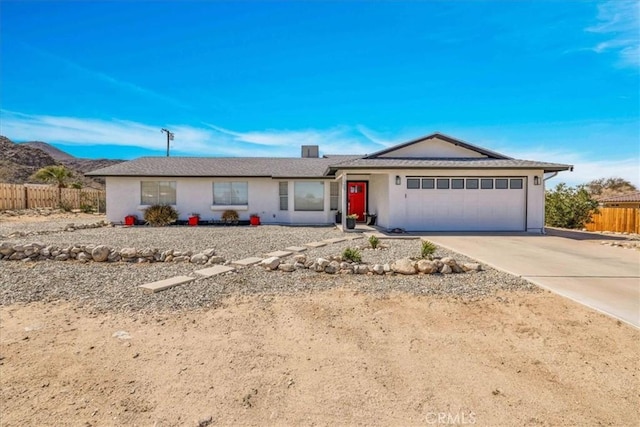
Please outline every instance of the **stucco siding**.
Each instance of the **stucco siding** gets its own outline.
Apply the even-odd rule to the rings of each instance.
[[[193,213],[199,213],[202,220],[219,220],[223,211],[230,208],[238,211],[241,220],[248,220],[251,214],[256,213],[261,216],[261,222],[267,224],[330,224],[334,219],[330,206],[330,180],[312,180],[324,183],[324,206],[322,211],[303,212],[295,211],[294,202],[294,182],[309,180],[276,180],[268,178],[169,178],[147,177],[106,177],[107,195],[107,220],[116,223],[122,223],[126,215],[136,215],[142,219],[146,206],[141,205],[141,181],[176,181],[176,202],[175,206],[179,213],[179,220],[185,220]],[[213,206],[213,181],[218,182],[247,182],[248,200],[247,205]],[[288,210],[280,210],[279,183],[283,181],[288,182]]]
[[[481,158],[486,156],[477,152],[451,143],[437,138],[432,138],[424,141],[394,150],[393,151],[379,156],[381,158]]]

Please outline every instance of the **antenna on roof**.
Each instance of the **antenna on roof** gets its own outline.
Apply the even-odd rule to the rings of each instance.
[[[170,132],[168,129],[162,128],[161,131],[162,133],[166,133],[167,137],[167,149],[166,156],[169,157],[170,141],[174,140],[174,133]]]

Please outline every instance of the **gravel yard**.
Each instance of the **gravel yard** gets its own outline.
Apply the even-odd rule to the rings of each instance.
[[[638,330],[507,274],[491,269],[458,274],[401,275],[327,274],[305,269],[292,272],[270,271],[254,266],[178,286],[152,295],[137,289],[140,284],[180,275],[191,275],[203,266],[185,262],[0,261],[0,396],[3,426],[31,425],[152,425],[158,427],[220,425],[425,425],[441,417],[461,425],[638,425]],[[199,251],[211,249],[231,261],[344,235],[332,227],[104,227],[63,231],[69,223],[94,224],[104,218],[88,215],[54,215],[46,218],[0,218],[0,242],[69,246],[78,244]],[[385,250],[364,249],[366,238],[332,244],[304,252],[311,258],[339,255],[345,247],[362,246],[362,262],[379,264],[419,255],[421,240],[383,239]],[[435,256],[452,256],[460,262],[472,260],[440,248]],[[17,232],[41,234],[7,238]]]
[[[231,294],[247,295],[263,293],[270,294],[287,294],[343,287],[370,293],[402,292],[412,294],[431,294],[450,295],[473,299],[492,294],[499,290],[516,289],[535,291],[536,287],[521,279],[489,268],[482,272],[450,275],[407,276],[335,275],[321,274],[306,270],[289,273],[265,270],[255,266],[212,278],[199,278],[194,282],[152,295],[146,294],[136,287],[142,284],[179,275],[189,275],[201,267],[188,263],[94,263],[41,261],[37,262],[0,261],[0,304],[4,305],[20,302],[63,300],[88,304],[99,310],[134,311],[153,311],[214,307]],[[343,236],[335,227],[295,227],[273,226],[247,227],[197,227],[173,226],[160,228],[148,227],[108,227],[56,232],[7,240],[13,243],[28,243],[36,241],[49,245],[100,244],[121,248],[127,247],[169,249],[198,252],[211,248],[228,261],[233,261],[311,242]],[[404,257],[418,257],[420,249],[420,239],[385,239],[381,242],[389,248],[377,250],[362,249],[363,263],[389,263]],[[367,239],[341,242],[305,251],[309,257],[326,257],[340,254],[345,247],[367,246]],[[463,262],[472,261],[463,256],[440,248],[435,256],[451,256]],[[49,230],[56,230],[71,222],[79,222],[66,220],[46,223]],[[0,234],[17,231],[17,227],[0,224]]]

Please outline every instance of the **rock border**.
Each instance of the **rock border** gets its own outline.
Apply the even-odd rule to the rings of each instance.
[[[46,245],[41,243],[15,244],[3,241],[0,245],[0,260],[11,261],[63,261],[74,260],[84,262],[128,262],[133,263],[156,262],[188,262],[199,265],[224,264],[228,262],[223,257],[217,256],[214,249],[209,249],[194,254],[193,251],[161,250],[154,248],[145,248],[139,249],[132,247],[119,249],[110,247],[106,245],[84,245],[76,244],[63,247],[55,245]]]
[[[482,271],[482,266],[478,263],[459,263],[452,257],[416,260],[409,258],[403,258],[392,263],[378,264],[369,264],[352,262],[345,260],[340,256],[335,256],[327,258],[310,258],[303,254],[293,255],[292,260],[285,261],[277,257],[268,257],[256,265],[266,270],[275,271],[291,272],[304,269],[327,274],[366,274],[373,275],[398,274],[402,275],[431,274],[439,273],[446,274]]]

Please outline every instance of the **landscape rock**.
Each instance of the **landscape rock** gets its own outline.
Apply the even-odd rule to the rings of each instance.
[[[414,261],[408,258],[403,258],[396,261],[391,265],[391,270],[399,274],[407,275],[411,275],[416,274],[416,269]]]
[[[286,272],[292,272],[296,269],[294,265],[289,263],[283,263],[278,266],[278,270]]]
[[[94,262],[103,262],[108,261],[108,260],[110,253],[110,248],[104,245],[97,245],[91,252],[91,256]]]
[[[324,268],[324,272],[329,274],[333,274],[337,273],[340,269],[340,263],[337,261],[330,261]],[[319,262],[318,265],[322,265]]]
[[[385,271],[383,265],[379,264],[375,264],[372,268],[372,270],[375,274],[382,275],[386,272]]]
[[[470,271],[481,271],[481,265],[478,263],[465,263],[462,265],[462,269],[467,272]]]
[[[134,258],[137,256],[137,252],[136,248],[124,248],[120,250],[120,256],[123,258]]]
[[[452,274],[453,272],[453,271],[452,267],[444,263],[440,270],[440,273],[445,274]]]
[[[416,266],[418,272],[426,274],[430,274],[434,273],[438,271],[438,269],[436,265],[433,261],[424,259],[417,261]]]
[[[194,264],[199,264],[199,265],[207,263],[208,259],[207,255],[203,253],[199,253],[190,257],[190,262]]]
[[[280,265],[281,261],[279,257],[270,257],[265,259],[260,262],[260,265],[267,269],[272,270],[274,270],[278,269],[279,265]]]

